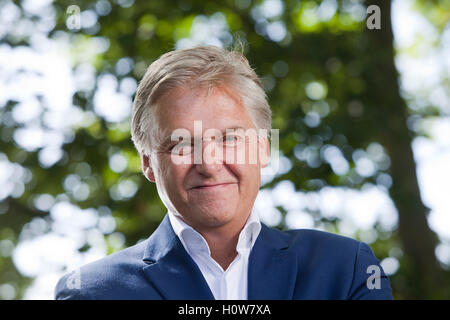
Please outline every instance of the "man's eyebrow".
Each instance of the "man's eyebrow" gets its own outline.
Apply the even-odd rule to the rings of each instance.
[[[241,130],[245,131],[245,128],[244,128],[240,126],[236,126],[227,128],[223,131],[222,130],[222,134],[226,133],[228,131],[232,131]]]
[[[172,135],[167,135],[162,141],[161,145],[167,145],[173,142],[179,142],[181,140],[185,140],[191,138],[189,139],[193,138],[190,136],[180,135],[173,137],[179,139],[172,139]]]

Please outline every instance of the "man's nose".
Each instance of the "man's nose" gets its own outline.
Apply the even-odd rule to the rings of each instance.
[[[218,145],[214,139],[210,139],[208,140],[203,140],[202,143],[201,158],[197,159],[200,161],[196,161],[196,168],[200,173],[204,174],[209,175],[213,173],[218,170],[220,170],[223,164],[223,156],[222,149]]]

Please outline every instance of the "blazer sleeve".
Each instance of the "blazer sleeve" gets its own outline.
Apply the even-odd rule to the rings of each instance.
[[[349,299],[354,300],[392,300],[393,298],[389,280],[379,263],[379,259],[377,259],[370,247],[365,242],[359,242],[358,248],[355,261],[354,271],[352,284],[348,296]]]

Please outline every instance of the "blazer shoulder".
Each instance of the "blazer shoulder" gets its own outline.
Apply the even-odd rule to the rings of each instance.
[[[60,278],[55,288],[55,299],[95,299],[103,296],[107,296],[106,291],[116,286],[127,287],[132,287],[134,283],[138,283],[135,278],[140,275],[140,270],[145,264],[142,260],[148,239],[135,245],[116,252],[105,257],[82,266],[66,274]]]
[[[296,229],[294,230],[289,230],[283,231],[288,237],[290,245],[295,247],[300,246],[304,249],[305,247],[318,248],[327,248],[330,250],[335,250],[337,247],[341,250],[345,250],[353,253],[357,250],[361,242],[355,239],[349,237],[336,234],[329,232],[319,230],[309,229]]]
[[[295,251],[305,270],[311,270],[312,273],[321,274],[320,282],[330,276],[338,285],[335,287],[345,288],[345,292],[340,296],[345,299],[392,299],[392,292],[389,281],[380,264],[380,260],[376,257],[369,245],[364,242],[344,236],[323,231],[306,229],[284,231],[284,234],[289,236],[290,247]]]

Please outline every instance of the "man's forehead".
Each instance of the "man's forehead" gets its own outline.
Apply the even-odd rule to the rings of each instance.
[[[214,87],[210,89],[202,87],[190,89],[183,87],[179,87],[169,91],[159,99],[157,105],[158,117],[165,122],[181,122],[186,119],[193,120],[200,120],[199,118],[205,120],[213,118],[220,120],[222,118],[230,119],[242,117],[247,111],[242,102],[238,94],[232,89],[225,87]]]

